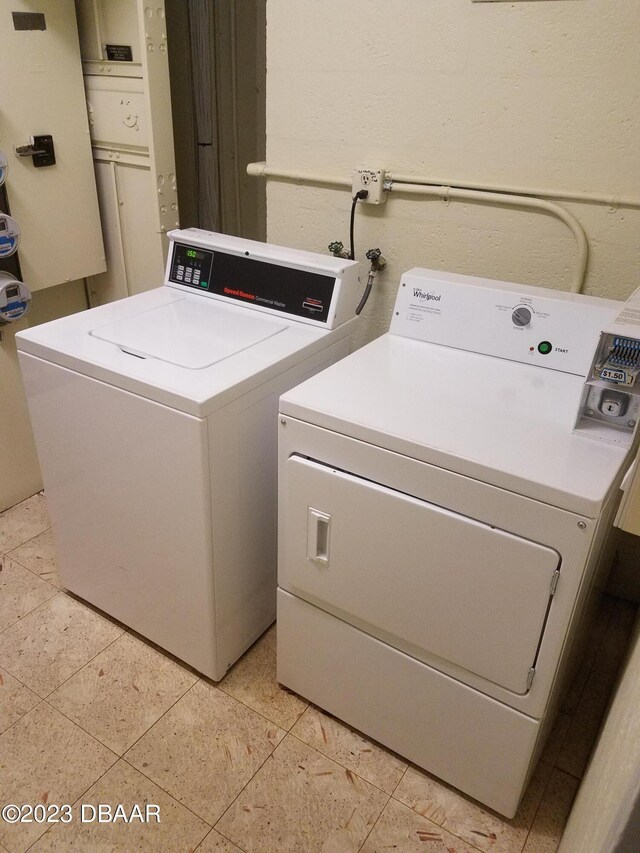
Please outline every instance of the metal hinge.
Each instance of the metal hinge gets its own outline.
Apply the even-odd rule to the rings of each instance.
[[[550,598],[554,595],[557,587],[560,575],[560,571],[558,568],[554,573],[551,580],[550,589]]]
[[[526,684],[526,689],[527,691],[531,688],[532,684],[535,674],[535,667],[531,667],[527,675]]]

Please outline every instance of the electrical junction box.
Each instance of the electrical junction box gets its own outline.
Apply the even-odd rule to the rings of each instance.
[[[355,169],[353,176],[352,187],[353,191],[351,195],[355,196],[360,190],[365,190],[369,193],[365,199],[361,199],[361,202],[372,204],[378,204],[383,203],[386,199],[386,194],[384,189],[385,171],[382,169],[363,168]]]

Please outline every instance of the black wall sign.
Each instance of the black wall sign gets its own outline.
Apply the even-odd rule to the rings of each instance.
[[[13,23],[15,31],[24,31],[37,30],[44,31],[47,29],[46,24],[45,15],[41,13],[29,12],[12,12]]]
[[[130,62],[133,61],[132,51],[132,47],[127,45],[114,45],[106,44],[105,47],[107,56],[107,60],[114,61],[126,61]]]

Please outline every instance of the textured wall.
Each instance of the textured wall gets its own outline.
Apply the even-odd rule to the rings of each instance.
[[[371,165],[455,183],[494,183],[640,197],[640,0],[559,0],[542,3],[473,3],[469,0],[403,0],[402,4],[379,0],[267,0],[267,162],[272,166],[316,173],[349,176],[356,165]],[[400,273],[418,265],[566,289],[576,256],[574,239],[564,224],[547,214],[424,198],[391,196],[385,206],[360,206],[356,226],[357,253],[380,245],[390,265],[366,312],[366,324],[357,338],[360,344],[386,330]],[[591,249],[585,292],[623,298],[640,284],[640,211],[605,205],[566,203],[586,229]],[[270,181],[268,187],[268,240],[320,251],[336,237],[348,242],[349,192]]]

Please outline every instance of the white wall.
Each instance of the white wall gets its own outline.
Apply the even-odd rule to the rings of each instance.
[[[500,184],[640,197],[640,54],[639,50],[640,0],[554,0],[550,2],[475,3],[470,0],[348,0],[267,0],[267,163],[277,167],[349,176],[356,165],[378,165],[393,172],[420,175],[444,182]],[[378,292],[369,302],[359,344],[387,330],[399,274],[411,266],[420,265],[566,289],[576,255],[573,237],[559,220],[544,214],[473,204],[392,196],[383,207],[360,206],[356,224],[356,246],[361,257],[368,247],[380,246],[390,264]],[[640,210],[596,204],[565,203],[584,225],[591,246],[585,292],[624,298],[640,283]],[[348,241],[349,191],[270,181],[268,187],[268,240],[320,251],[337,238]]]

